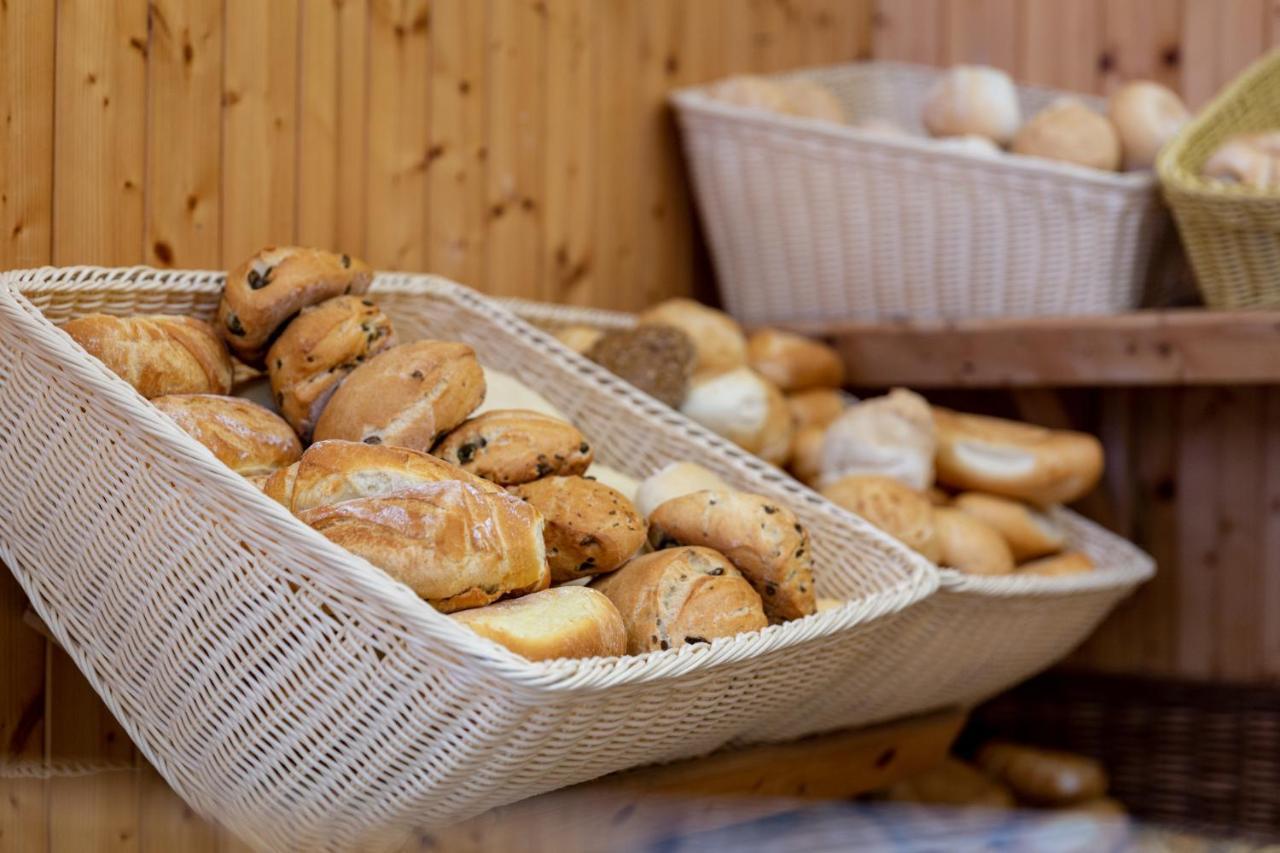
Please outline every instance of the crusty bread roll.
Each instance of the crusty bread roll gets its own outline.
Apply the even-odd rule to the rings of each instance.
[[[975,492],[967,492],[956,496],[951,504],[956,508],[973,516],[993,527],[1004,537],[1016,561],[1020,562],[1060,551],[1065,545],[1065,536],[1061,528],[1048,516],[1018,501]]]
[[[1123,165],[1126,170],[1151,169],[1160,150],[1190,119],[1190,113],[1181,99],[1171,89],[1151,81],[1133,81],[1122,86],[1109,97],[1107,115],[1115,128],[1121,144]]]
[[[554,335],[559,340],[568,347],[579,353],[584,354],[605,334],[604,330],[584,325],[570,325],[557,330]]]
[[[850,474],[881,474],[897,478],[917,492],[927,489],[934,480],[935,428],[930,407],[922,397],[905,389],[894,389],[887,395],[859,402],[850,407],[828,427],[823,446],[821,483],[829,483]]]
[[[1280,130],[1266,133],[1238,134],[1227,139],[1214,151],[1206,162],[1203,171],[1204,177],[1231,183],[1236,183],[1260,190],[1280,190]]]
[[[278,330],[302,309],[340,295],[364,294],[372,281],[373,272],[368,265],[347,255],[306,248],[285,246],[264,248],[228,274],[215,324],[231,349],[240,359],[254,366],[260,366],[271,340]]]
[[[507,595],[519,595],[544,589],[551,583],[544,547],[542,518],[530,504],[513,495],[496,490],[491,491],[461,480],[446,480],[421,484],[375,497],[352,499],[299,512],[299,519],[347,550],[364,558],[445,613],[485,605]]]
[[[927,94],[922,117],[924,125],[931,135],[943,137],[973,135],[985,137],[1001,145],[1008,144],[1020,125],[1020,109],[1016,90],[1009,75],[995,68],[963,65],[953,68],[937,80]]]
[[[315,440],[337,439],[401,446],[426,451],[441,437],[460,424],[482,403],[485,395],[484,375],[472,349],[461,343],[423,340],[394,347],[356,367],[334,393],[318,419],[314,433]]]
[[[1011,809],[1016,803],[1009,789],[972,766],[953,757],[948,757],[940,764],[923,772],[914,774],[886,788],[887,800],[943,806],[961,806],[998,809]]]
[[[563,420],[530,410],[493,410],[467,420],[445,436],[433,451],[436,456],[490,481],[504,485],[522,484],[550,475],[565,476],[583,474],[594,459],[591,446],[577,429]]]
[[[706,642],[768,627],[760,595],[733,565],[719,552],[704,547],[679,547],[635,557],[616,572],[592,582],[592,587],[609,597],[621,614],[627,631],[627,654],[638,654]]]
[[[1026,562],[1018,567],[1018,573],[1046,576],[1060,576],[1092,572],[1096,567],[1093,561],[1087,554],[1077,551],[1070,551],[1059,554],[1044,557]]]
[[[154,315],[119,317],[103,314],[90,314],[65,322],[61,328],[82,347],[148,399],[173,394],[227,394],[231,389],[233,370],[230,354],[208,323],[184,316]]]
[[[675,327],[663,325],[642,326],[633,329],[609,332],[598,339],[586,352],[586,356],[636,387],[671,407],[679,407],[686,396],[693,373],[696,356],[694,344],[685,332]]]
[[[1115,171],[1121,164],[1121,149],[1119,136],[1109,120],[1075,98],[1061,98],[1038,113],[1018,130],[1010,148],[1014,153],[1064,162],[1107,171]]]
[[[510,487],[510,492],[530,503],[543,517],[547,559],[555,583],[614,571],[634,555],[646,543],[647,523],[627,498],[605,484],[577,476],[553,476]]]
[[[1022,801],[1043,806],[1064,806],[1097,798],[1105,794],[1108,782],[1106,774],[1100,763],[1083,755],[999,741],[990,741],[979,750],[975,760],[978,767],[990,777],[1009,786]]]
[[[487,412],[502,409],[517,409],[530,410],[562,420],[569,420],[553,403],[540,393],[509,374],[483,366],[486,390],[484,401],[472,414],[478,416]]]
[[[171,395],[155,398],[153,404],[177,423],[179,427],[205,446],[222,462],[236,472],[247,477],[267,475],[298,460],[302,452],[301,444],[289,424],[273,412],[249,401],[233,397],[199,394],[186,395]]]
[[[810,426],[798,430],[794,433],[791,451],[787,465],[787,469],[797,480],[811,486],[817,485],[821,474],[822,458],[826,431],[823,427]]]
[[[827,344],[792,333],[775,329],[763,329],[754,333],[748,340],[747,348],[749,366],[774,384],[786,394],[816,388],[839,388],[844,382],[844,365],[838,353]]]
[[[360,364],[395,345],[396,341],[390,321],[370,299],[357,296],[339,296],[306,308],[286,326],[269,348],[266,361],[274,398],[282,415],[305,440],[309,440],[322,410],[339,385]]]
[[[787,395],[787,404],[791,414],[794,428],[799,431],[809,426],[825,427],[837,419],[853,401],[850,396],[834,389],[820,388]]]
[[[717,82],[708,88],[707,93],[710,97],[731,105],[780,113],[788,112],[788,100],[786,90],[776,81],[755,75],[743,75],[733,76]]]
[[[762,598],[766,615],[779,622],[815,613],[811,549],[807,533],[791,511],[759,495],[733,491],[700,491],[669,500],[658,506],[650,516],[649,542],[658,550],[680,545],[704,546],[720,552],[743,573]]]
[[[1052,430],[1024,423],[984,416],[963,414],[936,407],[934,413],[938,444],[936,463],[938,481],[955,489],[979,491],[1025,500],[1042,507],[1076,500],[1095,486],[1103,470],[1103,452],[1100,442],[1092,435],[1066,430]]]
[[[842,124],[846,121],[845,111],[839,100],[830,90],[813,80],[802,78],[790,78],[778,81],[783,91],[785,113],[790,115]]]
[[[941,549],[934,521],[934,508],[926,498],[892,477],[881,475],[848,475],[822,488],[822,493],[827,499],[857,515],[934,563],[941,558]]]
[[[695,378],[680,410],[688,417],[773,464],[782,465],[790,448],[792,429],[790,411],[782,394],[773,384],[749,368],[744,367],[713,375],[702,375]]]
[[[452,614],[451,618],[479,634],[530,660],[540,661],[564,658],[618,657],[626,652],[627,633],[621,616],[607,597],[589,588],[578,586],[566,586],[539,591],[522,597]]]
[[[664,325],[679,329],[685,333],[695,348],[694,372],[721,372],[744,366],[747,362],[745,336],[739,324],[725,313],[689,299],[678,298],[666,300],[639,314],[640,325]]]
[[[1014,571],[1015,563],[1009,547],[1002,536],[992,527],[974,516],[950,507],[935,507],[932,511],[940,550],[939,565],[969,574],[982,575],[1002,575]]]
[[[584,476],[589,479],[593,479],[616,490],[634,505],[640,486],[640,481],[617,469],[594,461]]]
[[[731,489],[726,482],[707,468],[692,462],[674,462],[667,465],[642,481],[636,494],[635,505],[638,511],[647,518],[658,506],[667,501],[694,492],[707,490],[718,491]]]

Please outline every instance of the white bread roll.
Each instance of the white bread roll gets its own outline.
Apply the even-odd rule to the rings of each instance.
[[[790,448],[792,432],[791,414],[785,398],[775,385],[749,368],[743,367],[723,373],[695,378],[680,410],[683,414],[776,466],[784,463]]]
[[[1280,131],[1264,133],[1236,135],[1228,139],[1215,150],[1204,166],[1203,173],[1205,177],[1231,183],[1236,183],[1261,190],[1271,190],[1280,189]]]
[[[626,652],[626,628],[616,607],[600,592],[581,586],[563,586],[529,594],[522,597],[452,614],[451,618],[479,634],[530,660],[539,661],[561,658],[582,658],[620,656]]]
[[[823,445],[820,483],[826,485],[851,474],[879,474],[896,478],[915,491],[922,492],[934,483],[933,460],[936,448],[934,420],[929,405],[922,397],[906,389],[894,389],[887,395],[860,402],[850,407],[828,427]]]
[[[634,504],[641,515],[647,518],[657,507],[668,500],[699,491],[724,491],[732,488],[715,473],[700,465],[690,462],[675,462],[667,465],[641,482],[635,494]]]
[[[1123,156],[1123,169],[1136,170],[1152,168],[1160,149],[1190,120],[1190,113],[1178,95],[1166,87],[1152,81],[1133,81],[1123,86],[1109,97],[1107,114],[1120,139]]]
[[[1074,164],[1107,171],[1115,171],[1121,163],[1121,150],[1119,136],[1109,120],[1075,98],[1061,98],[1034,116],[1017,133],[1010,148],[1014,153]]]
[[[923,108],[923,123],[931,135],[942,137],[973,135],[985,137],[1000,145],[1008,144],[1020,125],[1020,111],[1016,89],[1009,75],[997,69],[983,66],[956,66],[938,80],[930,89]]]
[[[688,336],[695,348],[694,373],[712,373],[730,370],[747,365],[747,341],[742,329],[728,314],[689,299],[677,298],[667,300],[653,306],[640,314],[638,320],[641,325],[663,325],[677,328]]]
[[[483,402],[472,414],[473,417],[495,410],[504,409],[532,410],[568,422],[568,417],[544,396],[509,374],[486,367],[482,367],[485,379],[486,392]]]
[[[940,147],[981,157],[997,157],[1002,153],[1002,149],[989,138],[972,134],[967,134],[962,136],[948,137],[936,140],[936,144]]]

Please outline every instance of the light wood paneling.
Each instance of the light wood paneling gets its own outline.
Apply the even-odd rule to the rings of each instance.
[[[1072,2],[1057,0],[1023,0],[1020,18],[1020,49],[1019,78],[1029,84],[1057,86],[1074,91],[1092,92],[1098,89],[1100,82],[1103,35],[1101,3],[1096,0],[1076,0]]]

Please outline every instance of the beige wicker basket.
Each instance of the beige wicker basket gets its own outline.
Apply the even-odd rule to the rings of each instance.
[[[235,475],[53,325],[88,311],[181,313],[210,318],[217,304],[222,274],[74,268],[0,274],[0,332],[8,349],[0,367],[0,551],[40,615],[141,749],[186,801],[260,846],[275,848],[373,847],[397,842],[410,825],[433,827],[512,801],[634,765],[701,754],[780,719],[790,730],[805,729],[793,708],[839,678],[862,685],[847,715],[827,714],[824,727],[868,723],[861,699],[908,662],[907,650],[881,644],[878,627],[937,588],[937,571],[855,517],[836,509],[768,466],[687,421],[466,288],[426,276],[381,275],[373,290],[405,340],[427,335],[466,341],[488,365],[512,373],[547,395],[593,439],[603,461],[638,477],[673,459],[698,458],[734,484],[785,501],[812,531],[820,593],[849,600],[837,610],[739,637],[637,657],[530,664],[443,617],[379,571],[324,539]]]
[[[673,95],[698,203],[712,249],[721,294],[728,311],[747,324],[993,316],[1106,314],[1136,308],[1156,238],[1166,222],[1151,173],[1114,174],[1022,156],[984,157],[952,150],[924,137],[918,115],[926,92],[940,70],[883,61],[796,72],[824,84],[841,99],[851,119],[886,118],[920,135],[913,137],[875,135],[850,127],[750,110],[716,101],[697,88]],[[1019,90],[1025,114],[1036,111],[1063,93],[1024,86]],[[1099,99],[1080,96],[1097,108]]]

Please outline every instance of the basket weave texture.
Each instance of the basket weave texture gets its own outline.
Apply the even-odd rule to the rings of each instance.
[[[1110,173],[1023,156],[980,157],[948,149],[929,139],[873,135],[855,128],[762,112],[717,102],[699,88],[673,95],[699,208],[711,244],[721,295],[729,312],[749,324],[1119,313],[1137,307],[1155,242],[1167,221],[1150,173]],[[841,100],[850,119],[885,118],[923,137],[919,109],[940,70],[898,63],[868,62],[797,72],[826,86]],[[1034,87],[1018,88],[1024,115],[1030,115],[1065,93]],[[1078,96],[1096,109],[1100,99]]]

